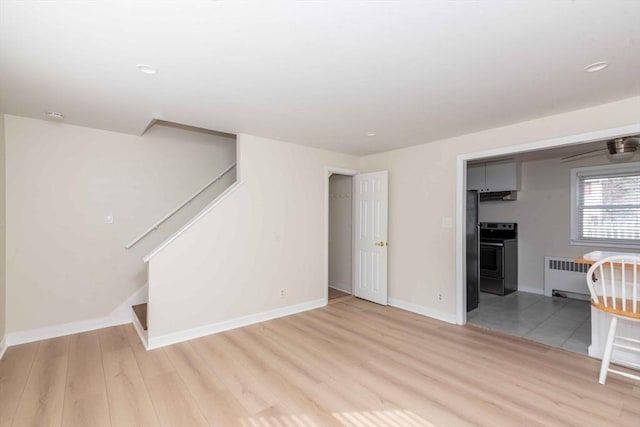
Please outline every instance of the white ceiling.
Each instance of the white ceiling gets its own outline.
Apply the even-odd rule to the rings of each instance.
[[[140,135],[153,118],[233,133],[246,133],[356,154],[385,151],[640,95],[640,0],[556,1],[162,1],[93,2],[0,0],[0,112],[44,119],[45,110],[64,112],[68,123]],[[584,65],[603,60],[612,62],[606,70],[591,74],[583,72]],[[154,77],[136,71],[137,63],[151,64],[160,70]],[[364,135],[374,130],[375,138]]]

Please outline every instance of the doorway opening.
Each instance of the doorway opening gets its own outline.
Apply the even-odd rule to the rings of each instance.
[[[325,265],[323,289],[325,302],[328,303],[329,289],[336,289],[348,294],[342,298],[356,297],[382,305],[388,305],[387,267],[388,209],[388,171],[380,171],[361,174],[356,170],[332,167],[327,167],[325,178]],[[343,210],[334,209],[336,217],[332,222],[333,234],[330,230],[330,209],[341,205]],[[338,189],[330,192],[331,182],[339,182]],[[348,190],[344,186],[349,186],[351,191],[351,199],[348,198]],[[334,175],[341,175],[347,178],[338,178],[330,179]],[[351,208],[351,215],[345,215],[344,211],[348,213]],[[350,267],[351,273],[347,274]]]
[[[635,126],[566,137],[519,146],[459,156],[458,227],[462,238],[458,240],[458,261],[462,267],[458,273],[458,323],[475,325],[592,356],[600,354],[603,340],[599,331],[607,329],[591,316],[584,270],[574,261],[597,247],[574,246],[570,239],[572,227],[571,216],[576,200],[572,195],[572,169],[597,165],[601,167],[613,163],[603,148],[603,141],[639,132],[640,127]],[[505,273],[509,263],[505,256],[508,240],[513,243],[515,278],[511,281]],[[505,235],[507,225],[513,225],[515,231],[509,240]],[[510,179],[510,174],[503,172],[510,168],[518,172]]]
[[[352,272],[353,258],[352,234],[353,224],[353,176],[334,173],[329,177],[328,224],[328,273],[327,290],[329,303],[337,302],[350,297],[353,293],[353,276]]]

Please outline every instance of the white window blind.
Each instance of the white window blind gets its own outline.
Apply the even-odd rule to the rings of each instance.
[[[574,230],[574,241],[596,244],[640,245],[640,168],[621,168],[613,166],[609,168],[602,169],[577,171],[574,181],[577,193]]]

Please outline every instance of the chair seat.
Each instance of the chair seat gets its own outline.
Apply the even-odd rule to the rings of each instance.
[[[640,302],[637,302],[636,312],[633,312],[633,301],[628,299],[627,298],[626,302],[624,306],[626,310],[622,309],[623,305],[623,301],[620,297],[615,299],[616,303],[614,309],[613,298],[607,296],[606,301],[606,305],[602,302],[596,302],[592,300],[591,303],[592,306],[598,309],[612,314],[636,319],[640,319]],[[605,300],[601,295],[599,300]]]

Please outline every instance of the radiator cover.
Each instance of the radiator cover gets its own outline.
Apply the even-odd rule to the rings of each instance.
[[[572,258],[566,258],[550,256],[545,256],[544,279],[544,296],[552,296],[555,292],[567,295],[567,297],[579,299],[589,299],[589,292],[586,281],[586,274],[590,266],[586,264],[576,264]]]

